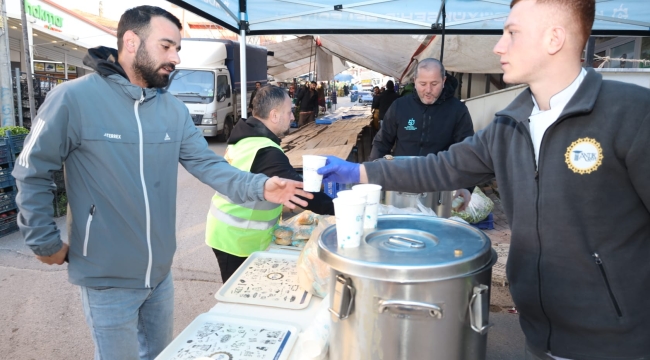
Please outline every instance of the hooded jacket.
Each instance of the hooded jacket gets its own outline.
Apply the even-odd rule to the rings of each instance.
[[[601,75],[590,69],[579,88],[555,123],[548,128],[541,144],[537,168],[528,122],[533,106],[530,90],[524,91],[505,109],[499,112],[488,127],[445,152],[421,158],[396,162],[382,161],[364,164],[370,182],[380,184],[387,190],[401,190],[415,193],[446,190],[487,181],[496,176],[505,213],[512,231],[510,250],[506,269],[513,300],[519,311],[521,327],[529,344],[534,348],[560,357],[577,360],[650,360],[650,290],[648,283],[650,276],[650,151],[650,90],[638,86],[611,81],[603,81]]]
[[[434,104],[426,105],[421,102],[416,92],[397,99],[390,106],[383,118],[383,124],[373,142],[373,146],[369,160],[374,160],[390,154],[394,146],[393,156],[424,156],[446,150],[453,144],[460,142],[467,137],[474,134],[473,124],[467,107],[454,96],[458,83],[454,77],[448,75],[441,94]]]
[[[194,125],[184,104],[162,89],[141,88],[131,83],[117,61],[117,50],[101,47],[89,50],[83,62],[97,72],[60,85],[50,92],[41,107],[13,172],[19,189],[16,199],[19,209],[18,224],[27,244],[37,255],[50,256],[62,248],[60,233],[53,220],[52,173],[65,164],[65,179],[69,205],[67,218],[69,239],[69,281],[75,285],[132,288],[155,287],[169,273],[176,246],[176,199],[178,163],[205,183],[236,201],[263,200],[263,187],[267,177],[238,171],[209,149],[201,133]]]
[[[250,170],[251,173],[263,174],[269,177],[276,176],[302,182],[302,178],[296,171],[291,164],[288,157],[280,149],[273,147],[267,147],[258,150]],[[246,138],[255,137],[265,137],[280,145],[282,141],[273,133],[259,120],[253,117],[249,117],[248,119],[240,121],[236,124],[228,141],[228,145],[233,145]],[[334,215],[334,209],[332,199],[327,195],[321,192],[313,193],[314,199],[299,198],[307,201],[308,205],[304,208],[315,213],[323,215]]]

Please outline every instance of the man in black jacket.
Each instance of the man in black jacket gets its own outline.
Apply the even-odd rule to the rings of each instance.
[[[625,360],[650,360],[650,309],[649,305],[650,253],[650,116],[650,89],[605,79],[593,69],[583,70],[581,58],[595,18],[595,0],[514,0],[501,39],[493,50],[500,58],[506,83],[530,85],[507,108],[499,112],[487,128],[444,152],[424,158],[394,162],[385,161],[355,165],[334,158],[320,173],[344,175],[340,177],[329,175],[323,181],[378,183],[388,190],[419,192],[445,190],[457,184],[468,185],[496,177],[505,213],[512,230],[511,245],[506,269],[512,297],[520,313],[520,323],[527,340],[526,359]]]
[[[300,127],[314,121],[315,119],[315,113],[318,109],[318,93],[316,89],[317,83],[313,81],[307,84],[304,88],[302,88],[298,95],[298,101],[300,101],[300,112],[298,124]]]
[[[379,96],[378,102],[379,120],[382,121],[388,110],[395,100],[397,100],[399,97],[395,90],[394,82],[390,79],[386,84],[386,90],[382,93]]]
[[[382,119],[380,106],[380,118],[383,122],[378,134],[374,139],[370,160],[374,160],[390,153],[394,146],[393,156],[425,156],[429,154],[447,150],[452,144],[457,143],[474,134],[472,121],[466,106],[453,96],[458,83],[454,77],[446,78],[444,67],[438,60],[430,58],[419,61],[415,73],[415,93],[395,100],[387,109]],[[385,92],[382,97],[389,93]]]
[[[290,163],[288,158],[280,148],[280,138],[287,134],[294,117],[291,111],[291,101],[285,91],[277,86],[268,85],[259,89],[253,103],[253,116],[244,121],[239,121],[234,127],[228,140],[229,148],[245,139],[256,138],[265,138],[270,140],[278,146],[267,142],[269,146],[258,148],[247,148],[247,152],[255,152],[254,158],[250,168],[251,173],[275,176],[280,174],[287,179],[302,181],[302,177],[297,173]],[[219,263],[222,279],[224,283],[246,259],[248,254],[233,255],[228,249],[233,242],[242,241],[238,238],[226,238],[238,233],[233,231],[224,233],[211,233],[206,233],[206,242],[212,247]],[[315,198],[311,199],[300,198],[307,201],[306,209],[318,214],[333,215],[334,211],[332,199],[326,194],[319,192],[313,194]],[[264,249],[271,240],[270,236],[265,239],[258,239]],[[232,155],[227,151],[225,158],[232,162]],[[223,244],[223,248],[219,248],[215,243]],[[250,142],[256,144],[261,142]]]

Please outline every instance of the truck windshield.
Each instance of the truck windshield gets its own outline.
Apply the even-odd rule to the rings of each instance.
[[[213,101],[214,95],[214,73],[209,71],[178,69],[170,77],[170,82],[168,90],[171,94],[186,102],[192,102],[209,103]]]

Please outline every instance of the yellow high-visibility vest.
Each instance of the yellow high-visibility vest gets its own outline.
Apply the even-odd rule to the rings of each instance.
[[[282,205],[264,201],[251,201],[241,204],[234,203],[226,196],[217,192],[213,197],[207,218],[206,235],[206,244],[221,251],[240,257],[248,257],[252,252],[265,250],[271,242],[273,232],[282,212]],[[276,147],[282,151],[281,147],[271,140],[265,137],[253,137],[243,139],[235,144],[227,147],[225,158],[234,166],[243,171],[249,171],[259,149],[270,147]]]

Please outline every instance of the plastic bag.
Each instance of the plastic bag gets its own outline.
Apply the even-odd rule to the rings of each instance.
[[[290,244],[285,244],[300,248],[304,247],[308,239],[310,239],[314,229],[317,225],[321,217],[320,215],[315,214],[310,211],[306,211],[287,220],[283,220],[278,228],[288,229],[293,232],[290,239]],[[312,223],[304,226],[299,223],[309,222]],[[278,244],[275,234],[273,237],[273,241]]]
[[[379,204],[378,213],[380,215],[403,215],[416,214],[427,215],[437,217],[435,211],[428,207],[422,204],[421,200],[418,198],[416,201],[416,208],[411,207],[407,208],[398,208],[394,206],[390,205]]]
[[[297,263],[298,277],[300,286],[314,295],[323,298],[329,293],[330,273],[330,267],[318,258],[317,249],[318,251],[318,239],[320,235],[326,228],[335,223],[335,216],[321,216],[317,225],[313,230],[309,239],[301,252]]]
[[[326,296],[318,306],[316,313],[312,322],[305,330],[301,332],[295,345],[291,353],[289,360],[325,360],[329,358],[328,354],[330,326],[330,314],[328,310],[330,305],[329,296]]]
[[[461,212],[452,211],[452,216],[457,216],[469,223],[475,224],[487,218],[494,208],[494,203],[476,186],[472,194],[470,202],[465,210]]]

